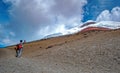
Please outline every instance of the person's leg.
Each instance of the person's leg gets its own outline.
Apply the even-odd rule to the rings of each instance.
[[[23,51],[22,47],[20,50],[19,48],[19,52],[18,57],[21,57],[22,53],[22,49]]]
[[[16,52],[16,57],[20,56],[19,55],[19,49],[17,49]]]

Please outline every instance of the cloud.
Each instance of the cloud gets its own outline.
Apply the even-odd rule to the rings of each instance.
[[[4,39],[1,41],[5,44],[7,44],[11,43],[11,40],[8,38]]]
[[[15,33],[11,31],[6,29],[5,27],[7,26],[5,25],[0,24],[0,44],[9,45],[15,44],[15,40],[12,39],[15,37]]]
[[[56,32],[60,32],[64,30],[68,27],[72,27],[78,25],[82,19],[83,17],[83,9],[82,9],[85,4],[87,4],[87,0],[30,0],[4,0],[5,3],[11,3],[11,7],[9,9],[9,14],[10,20],[9,25],[6,26],[6,29],[10,29],[8,30],[15,32],[10,34],[18,39],[24,39],[31,40],[35,38],[35,37],[40,38],[46,35],[47,34],[55,33]],[[58,28],[60,27],[61,29]]]
[[[62,32],[66,30],[66,28],[64,24],[60,24],[56,26],[47,26],[44,28],[44,32],[43,29],[40,30],[36,32],[36,37],[32,37],[32,39],[39,39],[38,35],[39,36],[45,35],[42,37],[45,38],[43,37],[54,33]],[[51,29],[51,30],[50,31],[50,29]]]
[[[51,7],[53,9],[51,9],[53,13],[57,15],[61,15],[67,18],[77,16],[75,15],[79,15],[83,13],[82,7],[87,3],[86,0],[70,0],[72,1],[66,0],[61,0],[63,1],[59,0],[55,0],[55,4]],[[79,16],[79,18],[83,18],[81,17]]]
[[[5,36],[3,32],[4,30],[2,25],[0,23],[0,40],[4,38]]]
[[[116,21],[120,22],[120,7],[114,7],[111,11],[107,10],[102,11],[100,15],[97,17],[96,21]]]
[[[9,32],[10,35],[14,37],[15,35],[15,33],[13,32]]]
[[[12,39],[10,38],[12,37],[7,36],[7,37],[1,40],[0,43],[1,43],[7,46],[10,45],[16,44],[20,42]]]

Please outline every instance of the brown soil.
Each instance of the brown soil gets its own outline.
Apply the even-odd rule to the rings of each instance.
[[[0,49],[0,73],[119,73],[120,71],[120,30],[114,30],[104,31],[96,30],[93,30],[85,32],[81,32],[71,35],[53,38],[41,40],[36,41],[29,43],[24,44],[24,49],[23,54],[21,58],[16,58],[15,55],[15,49],[14,51],[15,46],[8,47],[5,49]]]

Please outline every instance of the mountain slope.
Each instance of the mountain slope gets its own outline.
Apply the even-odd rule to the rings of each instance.
[[[46,39],[29,43],[26,43],[24,46],[24,50],[22,58],[18,59],[14,57],[15,53],[14,48],[14,46],[8,47],[8,48],[3,50],[1,49],[0,51],[3,52],[3,51],[7,53],[5,53],[1,54],[0,67],[0,73],[19,73],[22,69],[22,73],[26,73],[28,72],[35,73],[33,72],[40,73],[119,73],[120,71],[120,29],[118,30],[100,31],[101,30],[93,31],[81,32],[71,35],[64,36],[60,37]],[[19,65],[20,67],[20,68],[15,66]]]

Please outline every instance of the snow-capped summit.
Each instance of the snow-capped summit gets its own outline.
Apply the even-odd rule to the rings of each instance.
[[[102,21],[100,22],[99,22],[95,24],[91,25],[92,26],[103,27],[111,29],[116,29],[120,28],[120,22],[110,21]]]
[[[80,25],[72,28],[68,30],[57,33],[52,34],[47,36],[47,38],[60,36],[64,35],[73,34],[81,31],[87,28],[92,27],[96,27],[94,28],[100,27],[98,28],[102,28],[106,29],[104,28],[109,29],[116,29],[120,28],[120,22],[110,21],[103,21],[97,22],[93,21],[89,22],[91,21],[87,22],[85,22],[81,27]]]
[[[83,26],[78,26],[65,31],[66,32],[61,32],[63,35],[76,33],[86,28],[91,27],[101,27],[111,29],[116,29],[120,28],[120,22],[109,21],[105,21],[97,22],[91,21],[93,22],[88,22],[82,25]]]
[[[81,27],[81,28],[89,25],[97,23],[94,21],[90,21],[92,22],[85,22]]]

